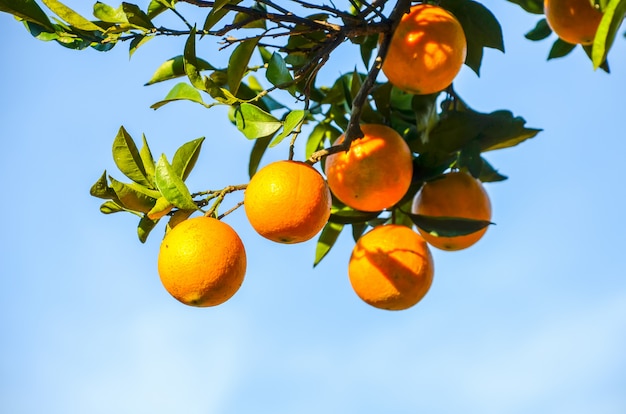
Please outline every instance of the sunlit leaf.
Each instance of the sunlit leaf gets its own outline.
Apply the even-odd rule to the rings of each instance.
[[[111,187],[115,192],[118,200],[122,206],[130,210],[146,213],[151,210],[155,203],[157,198],[160,196],[158,192],[149,189],[136,183],[123,183],[116,180],[112,177],[109,177]]]
[[[249,139],[254,139],[267,136],[273,134],[282,126],[282,122],[273,116],[254,105],[246,103],[242,103],[235,113],[236,127]]]
[[[624,20],[626,13],[626,0],[610,0],[604,11],[602,19],[596,33],[594,40],[591,54],[594,67],[597,70],[605,61],[607,55],[613,43],[618,30]]]
[[[185,181],[194,167],[200,153],[201,147],[205,139],[204,136],[186,143],[177,149],[172,160],[172,164],[171,165],[173,170],[184,182]]]
[[[159,197],[156,202],[152,209],[147,213],[148,218],[152,220],[157,220],[168,214],[172,210],[174,206],[164,197]]]
[[[18,1],[14,0],[0,0],[0,11],[8,13],[20,18],[38,25],[50,32],[55,32],[55,29],[46,14],[36,2],[35,0],[22,0]]]
[[[142,134],[142,146],[139,152],[139,155],[143,165],[146,177],[154,189],[155,163],[150,149],[146,138],[145,134]]]
[[[287,114],[283,125],[283,129],[280,134],[277,135],[271,143],[269,147],[273,147],[279,144],[286,137],[292,133],[299,128],[307,115],[307,111],[303,110],[293,110]]]
[[[93,22],[90,21],[73,10],[57,0],[41,0],[45,5],[67,23],[79,29],[87,31],[104,31],[104,29]]]
[[[191,210],[196,210],[197,208],[186,185],[183,181],[177,174],[169,163],[164,155],[162,155],[157,162],[156,167],[155,181],[158,189],[168,202],[180,209]]]
[[[123,126],[121,126],[113,142],[112,151],[114,162],[122,173],[135,182],[145,186],[152,187],[152,182],[148,177],[140,154],[133,139]]]
[[[140,241],[144,244],[152,230],[157,226],[158,220],[152,220],[146,216],[145,216],[140,219],[140,221],[138,225],[137,232]]]
[[[155,27],[150,19],[137,5],[129,3],[123,2],[122,5],[123,10],[127,18],[129,23],[136,27],[147,31],[152,29]]]
[[[100,206],[100,212],[104,214],[111,214],[115,213],[129,211],[114,201],[110,200],[105,202]]]
[[[151,85],[160,82],[185,76],[184,61],[183,55],[179,55],[168,60],[159,66],[152,76],[152,78],[144,85]],[[217,69],[208,62],[200,58],[196,58],[196,69],[201,70],[212,70]]]
[[[229,89],[232,94],[236,95],[238,89],[243,77],[248,70],[248,65],[259,40],[258,38],[250,38],[239,43],[230,55],[228,67],[228,83]]]
[[[209,31],[227,14],[229,10],[223,8],[228,4],[236,5],[243,0],[218,0],[215,1],[210,13],[208,14],[203,27],[203,31]]]
[[[206,106],[199,91],[192,86],[186,83],[182,82],[177,84],[176,84],[162,101],[157,102],[150,107],[153,109],[157,109],[168,103],[175,101],[184,100],[190,101]]]

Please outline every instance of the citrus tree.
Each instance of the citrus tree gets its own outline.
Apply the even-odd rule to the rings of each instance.
[[[125,212],[138,216],[137,235],[143,243],[162,220],[166,224],[157,267],[164,286],[177,300],[192,306],[216,306],[233,296],[243,281],[246,268],[245,246],[236,232],[221,219],[242,207],[252,227],[266,239],[280,243],[299,243],[318,237],[313,262],[316,266],[328,253],[342,231],[350,231],[356,243],[347,270],[356,295],[373,306],[394,311],[415,305],[428,291],[435,271],[429,246],[445,250],[465,249],[479,241],[491,223],[491,203],[482,183],[506,180],[487,160],[488,152],[513,147],[537,135],[541,129],[528,127],[524,118],[503,109],[484,114],[472,109],[452,83],[464,64],[479,76],[485,47],[505,51],[500,23],[485,5],[473,0],[407,1],[373,1],[311,2],[300,0],[150,0],[141,5],[123,2],[118,6],[97,2],[93,5],[93,18],[83,16],[58,0],[41,0],[47,11],[36,0],[0,0],[0,10],[14,15],[35,38],[78,50],[92,48],[105,52],[126,44],[131,56],[147,43],[171,36],[184,38],[181,52],[154,69],[147,85],[169,82],[173,85],[161,101],[150,103],[154,110],[186,100],[208,108],[226,106],[233,136],[251,140],[250,158],[237,168],[247,168],[251,181],[216,189],[189,189],[185,183],[200,154],[204,138],[182,143],[173,155],[154,156],[145,137],[134,139],[122,125],[113,140],[112,156],[124,179],[119,180],[105,171],[90,189],[91,195],[105,200],[99,209],[106,214]],[[563,57],[580,45],[590,58],[590,67],[609,72],[609,52],[626,12],[626,0],[511,0],[525,12],[537,15],[537,23],[525,36],[530,40],[555,39],[547,59]],[[337,50],[348,45],[356,50],[362,62],[338,69]],[[320,84],[318,74],[328,64],[341,73],[331,84]],[[197,56],[197,42],[210,42],[216,55]],[[284,160],[261,166],[266,151],[278,151]],[[296,153],[296,142],[304,141],[304,153]],[[221,207],[226,197],[234,200],[228,209]]]

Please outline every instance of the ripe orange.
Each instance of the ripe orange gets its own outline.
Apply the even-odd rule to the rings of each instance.
[[[237,234],[229,225],[216,219],[203,216],[183,221],[167,233],[161,244],[158,259],[158,270],[162,284],[173,297],[186,305],[202,307],[215,306],[227,301],[235,294],[242,284],[246,270],[246,255],[243,243]]]
[[[439,217],[453,217],[489,221],[491,217],[491,204],[487,193],[483,187],[481,182],[467,173],[458,171],[445,174],[440,178],[426,183],[415,196],[412,207],[412,212],[416,214]],[[460,250],[475,244],[485,233],[487,228],[465,235],[453,237],[441,237],[426,232],[418,227],[419,231],[427,242],[433,246],[443,250]]]
[[[429,94],[441,91],[450,85],[459,72],[465,60],[467,52],[467,44],[465,34],[460,23],[451,13],[441,7],[427,4],[419,4],[411,8],[409,13],[403,16],[394,33],[383,65],[382,70],[389,81],[398,88],[413,94]]]
[[[405,226],[397,225],[386,225],[376,227],[358,240],[353,250],[349,264],[349,276],[352,287],[355,292],[363,301],[377,308],[391,310],[402,310],[413,306],[421,300],[429,290],[432,283],[434,272],[434,263],[428,246],[422,237],[416,232]]]
[[[329,186],[333,194],[341,201],[352,208],[363,211],[378,211],[391,207],[401,200],[410,186],[413,172],[412,153],[405,140],[393,129],[384,125],[368,124],[360,126],[365,137],[352,141],[349,151],[329,155],[326,159],[325,170]],[[340,144],[346,136],[342,135],[336,143]]]
[[[332,200],[328,186],[322,175],[316,170],[306,163],[294,161],[279,161],[270,164],[258,171],[252,178],[245,191],[244,202],[245,211],[248,219],[253,228],[262,236],[273,241],[283,243],[297,243],[307,241],[313,237],[322,229],[329,219]]]
[[[593,43],[594,38],[602,17],[602,12],[591,5],[589,0],[544,0],[544,10],[547,22],[553,31],[563,40],[572,44],[579,44],[588,45]]]

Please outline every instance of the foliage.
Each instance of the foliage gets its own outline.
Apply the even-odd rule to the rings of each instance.
[[[334,199],[331,217],[319,237],[314,263],[319,263],[332,247],[342,230],[349,226],[356,241],[369,227],[391,221],[411,226],[414,222],[440,234],[451,236],[471,233],[491,223],[454,219],[440,219],[410,214],[410,202],[423,182],[452,167],[464,169],[484,182],[506,180],[485,158],[486,152],[512,147],[538,135],[540,129],[526,127],[526,120],[504,109],[483,114],[470,108],[451,86],[441,93],[426,96],[405,94],[377,76],[393,29],[412,1],[350,1],[342,7],[329,2],[309,2],[301,0],[215,0],[150,0],[146,6],[123,2],[119,6],[95,2],[92,19],[83,16],[57,0],[41,0],[47,11],[35,0],[0,0],[0,10],[14,15],[35,38],[78,50],[90,47],[104,52],[126,43],[131,56],[146,43],[167,35],[187,38],[181,54],[168,58],[154,72],[145,85],[175,81],[167,96],[150,106],[156,110],[175,101],[190,101],[208,108],[221,104],[230,107],[230,120],[243,137],[253,141],[248,168],[251,177],[256,171],[266,151],[288,142],[289,159],[294,158],[295,139],[306,139],[304,159],[312,165],[331,153],[343,150],[361,134],[359,123],[381,123],[391,126],[405,138],[414,153],[414,178],[408,194],[394,208],[374,213],[356,211]],[[198,212],[219,218],[218,208],[226,195],[245,188],[245,183],[211,191],[191,192],[184,183],[199,156],[203,137],[183,144],[170,159],[163,154],[155,160],[144,135],[140,148],[122,126],[113,142],[113,158],[121,173],[131,181],[122,183],[105,172],[90,190],[92,195],[105,200],[100,209],[104,213],[130,212],[139,216],[138,237],[143,243],[161,218],[168,218],[171,225]],[[439,4],[457,16],[468,38],[467,66],[479,75],[485,47],[505,51],[500,22],[486,6],[474,0],[441,0]],[[605,13],[593,45],[584,47],[594,67],[609,71],[607,57],[626,12],[626,0],[599,0],[599,5]],[[333,58],[333,51],[348,41],[358,50],[367,73],[350,67],[330,85],[319,85],[316,78],[321,68]],[[552,33],[543,16],[543,3],[539,0],[509,0],[540,19],[525,36],[533,42],[548,38]],[[197,41],[220,41],[220,49],[229,56],[225,68],[196,55]],[[565,56],[576,47],[556,38],[547,59]],[[175,28],[162,26],[159,20],[167,14],[175,16],[180,24]],[[344,131],[347,136],[344,145],[332,145]]]

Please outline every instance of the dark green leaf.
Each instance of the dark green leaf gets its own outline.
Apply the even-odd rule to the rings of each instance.
[[[248,70],[248,65],[259,40],[258,38],[252,38],[239,43],[232,53],[229,59],[228,70],[228,85],[232,94],[236,95],[238,89],[243,77]]]
[[[33,0],[22,0],[18,1],[14,0],[0,0],[0,11],[9,13],[19,18],[36,24],[49,32],[55,32],[55,29],[45,13],[37,3]]]
[[[525,128],[526,121],[520,117],[514,117],[510,111],[496,111],[489,114],[484,117],[485,122],[479,140],[480,147],[483,152],[488,151],[507,148],[514,146],[528,139],[535,137],[542,129]]]
[[[442,7],[452,12],[461,24],[465,33],[467,42],[467,54],[465,64],[469,66],[479,76],[480,70],[483,54],[483,48],[487,47],[496,49],[504,52],[504,46],[501,26],[495,16],[483,4],[470,0],[443,0],[439,3]]]
[[[229,10],[223,8],[228,4],[235,5],[241,2],[243,0],[218,0],[215,1],[210,13],[208,14],[203,27],[203,31],[208,31],[212,29],[214,25],[218,23],[228,12]]]
[[[161,193],[167,200],[170,203],[180,209],[187,210],[195,210],[197,207],[187,187],[181,178],[177,174],[169,163],[163,154],[159,159],[156,165],[156,170],[155,179],[157,187]]]
[[[576,45],[568,43],[559,38],[553,44],[548,56],[548,60],[563,57],[569,54],[576,46]]]
[[[90,195],[100,198],[105,199],[114,199],[117,197],[114,190],[108,186],[107,176],[106,169],[103,174],[94,185],[90,188]]]
[[[174,101],[183,100],[188,100],[206,106],[199,91],[190,85],[186,83],[179,83],[174,86],[163,100],[156,103],[151,106],[151,108],[156,110],[166,104]]]
[[[139,28],[146,31],[153,29],[155,27],[150,19],[137,5],[124,2],[123,1],[122,6],[123,10],[127,18],[129,23],[135,27]]]
[[[330,216],[329,221],[330,222],[341,224],[348,224],[365,223],[374,219],[377,218],[380,212],[365,212],[352,209],[348,207],[346,207],[339,209],[333,209]]]
[[[114,161],[121,172],[136,183],[149,187],[152,186],[152,180],[148,178],[141,156],[132,137],[128,133],[122,125],[119,130],[117,135],[114,140],[112,150]]]
[[[299,131],[301,125],[307,115],[308,112],[304,110],[293,110],[287,114],[283,125],[283,129],[280,134],[278,134],[270,144],[270,148],[275,146],[279,144],[282,140],[290,134],[295,131]]]
[[[508,177],[499,173],[490,163],[488,163],[486,159],[482,158],[482,167],[480,175],[478,178],[481,182],[494,182],[503,181],[509,178]]]
[[[360,43],[360,54],[363,62],[366,68],[369,68],[369,65],[373,51],[377,47],[378,41],[378,33],[373,35],[369,35],[365,37],[364,41]]]
[[[103,28],[85,18],[59,1],[57,0],[41,0],[45,5],[67,23],[81,30],[90,31],[97,31],[104,32]]]
[[[164,62],[155,72],[150,80],[144,85],[151,85],[160,82],[184,76],[186,75],[184,65],[184,59],[183,55],[179,55]],[[198,58],[196,58],[195,67],[199,70],[215,70],[216,68],[206,61]]]
[[[205,138],[202,137],[186,143],[177,149],[172,160],[172,166],[173,170],[183,181],[186,180],[193,168],[199,156],[202,144]]]
[[[454,217],[438,217],[421,215],[404,212],[419,228],[435,236],[442,237],[454,237],[461,236],[473,233],[482,229],[493,223],[483,220],[477,220]]]
[[[365,223],[356,223],[352,224],[352,232],[353,240],[356,242],[363,234],[369,226]]]
[[[518,5],[528,12],[535,14],[543,14],[543,0],[507,0]]]
[[[344,226],[343,224],[328,222],[323,229],[318,239],[316,247],[315,258],[313,266],[316,267],[329,252],[335,243],[339,236]]]
[[[255,140],[250,156],[249,163],[248,173],[250,178],[256,173],[260,164],[262,158],[272,139],[272,135],[268,135],[270,136],[260,138]]]
[[[542,40],[548,37],[553,33],[545,18],[540,20],[532,30],[525,34],[525,37],[530,40],[537,41]]]
[[[594,67],[597,70],[605,61],[609,51],[613,43],[618,30],[626,15],[626,0],[610,0],[604,11],[602,19],[595,36],[591,54]]]
[[[471,141],[460,151],[457,163],[459,168],[463,168],[467,169],[472,176],[476,178],[480,176],[482,170],[483,164],[482,159],[480,153],[481,149],[478,141],[476,140]]]
[[[266,73],[266,77],[270,83],[278,87],[289,83],[293,81],[293,78],[282,56],[278,53],[274,52],[268,64]],[[295,91],[295,85],[289,85],[289,90],[292,95]]]
[[[197,61],[195,44],[196,30],[194,26],[184,46],[184,59],[183,61],[184,71],[191,83],[196,89],[206,90],[206,84],[199,70]]]
[[[251,104],[243,103],[238,108],[235,113],[236,127],[249,139],[254,139],[268,136],[276,132],[282,125],[280,121],[270,114]]]

